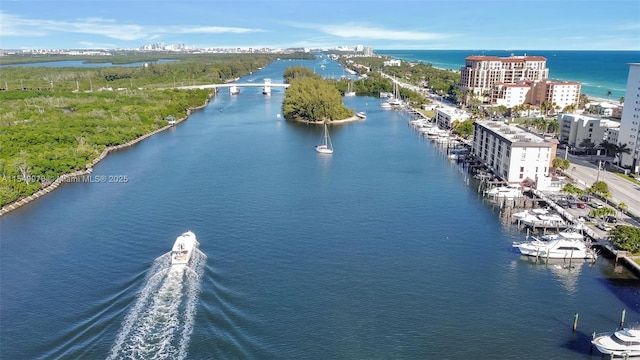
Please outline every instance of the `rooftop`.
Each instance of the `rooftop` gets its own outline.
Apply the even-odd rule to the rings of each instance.
[[[532,143],[537,144],[548,143],[544,138],[530,132],[520,127],[495,121],[476,121],[477,124],[509,141],[513,143]]]

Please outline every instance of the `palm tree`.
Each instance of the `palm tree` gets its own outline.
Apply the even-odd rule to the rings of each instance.
[[[584,109],[583,108],[587,105],[585,104],[589,103],[589,99],[587,95],[585,94],[581,94],[579,97],[579,101],[578,108]]]
[[[556,119],[550,120],[547,125],[547,131],[550,133],[557,134],[557,133],[560,128],[559,122]]]
[[[588,138],[583,139],[578,145],[581,148],[586,148],[588,154],[592,154],[592,151],[595,146],[595,144]]]
[[[619,99],[620,104],[623,104],[625,100],[624,96]]]
[[[523,112],[523,105],[521,104],[517,105],[515,105],[511,110],[511,116],[514,117],[518,117],[518,119],[521,115],[522,110]]]
[[[619,203],[617,208],[624,214],[628,208],[628,205],[626,203],[622,202]]]
[[[542,110],[544,115],[547,116],[549,111],[550,105],[549,101],[545,99],[546,100],[542,101],[541,106],[540,104],[541,110]]]
[[[606,140],[604,140],[600,143],[599,147],[605,150],[605,156],[611,156],[615,153],[617,146],[615,143],[611,143]]]
[[[622,154],[629,154],[631,153],[631,149],[627,147],[627,144],[625,143],[620,143],[617,145],[615,145],[614,152],[615,150],[615,155],[618,156],[618,164],[621,164],[622,162]]]

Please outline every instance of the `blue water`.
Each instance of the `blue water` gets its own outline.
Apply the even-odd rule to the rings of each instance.
[[[204,359],[478,359],[601,359],[588,353],[590,333],[615,329],[625,308],[627,322],[640,320],[640,282],[606,259],[565,269],[558,264],[536,265],[516,254],[510,244],[525,237],[501,208],[477,196],[476,185],[460,166],[447,160],[440,149],[415,133],[402,113],[380,110],[379,99],[367,97],[344,98],[345,105],[368,114],[366,121],[330,127],[335,153],[331,156],[318,155],[313,148],[320,140],[321,128],[286,122],[280,116],[283,90],[275,87],[267,98],[259,88],[243,88],[236,97],[223,91],[207,106],[176,127],[109,156],[95,167],[94,176],[127,175],[128,183],[68,183],[40,199],[0,218],[0,359],[103,359],[142,353],[139,358]],[[178,235],[189,229],[197,234],[203,254],[193,266],[195,275],[168,275],[167,253]],[[290,65],[319,66],[319,61],[279,61],[239,81],[260,81],[267,76],[280,83],[283,70]],[[339,65],[326,61],[327,76],[341,73]],[[578,332],[571,332],[575,312],[580,314]]]
[[[438,68],[458,70],[465,65],[465,57],[475,55],[481,55],[507,57],[513,54],[519,56],[525,55],[542,56],[547,59],[547,66],[550,71],[549,78],[568,81],[577,81],[582,83],[582,92],[592,97],[607,98],[607,92],[611,91],[610,100],[618,100],[625,95],[629,68],[629,63],[640,63],[640,51],[580,51],[536,50],[490,50],[486,51],[470,50],[377,50],[376,53],[389,56],[407,61],[429,63]]]

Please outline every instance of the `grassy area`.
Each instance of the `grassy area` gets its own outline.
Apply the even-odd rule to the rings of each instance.
[[[640,185],[640,181],[637,180],[634,176],[635,175],[625,175],[624,173],[614,172],[612,172],[616,175],[626,180],[636,184],[639,185]]]

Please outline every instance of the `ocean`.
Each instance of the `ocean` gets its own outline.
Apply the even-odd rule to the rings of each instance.
[[[570,51],[548,50],[489,50],[485,51],[473,50],[376,50],[376,54],[388,56],[406,61],[430,63],[435,67],[457,71],[464,66],[466,56],[481,55],[505,57],[512,55],[521,56],[525,55],[542,56],[547,59],[547,65],[552,79],[567,81],[577,81],[582,83],[582,92],[590,97],[614,100],[618,100],[625,95],[629,68],[629,63],[640,63],[640,51]],[[606,96],[610,90],[610,96]]]

